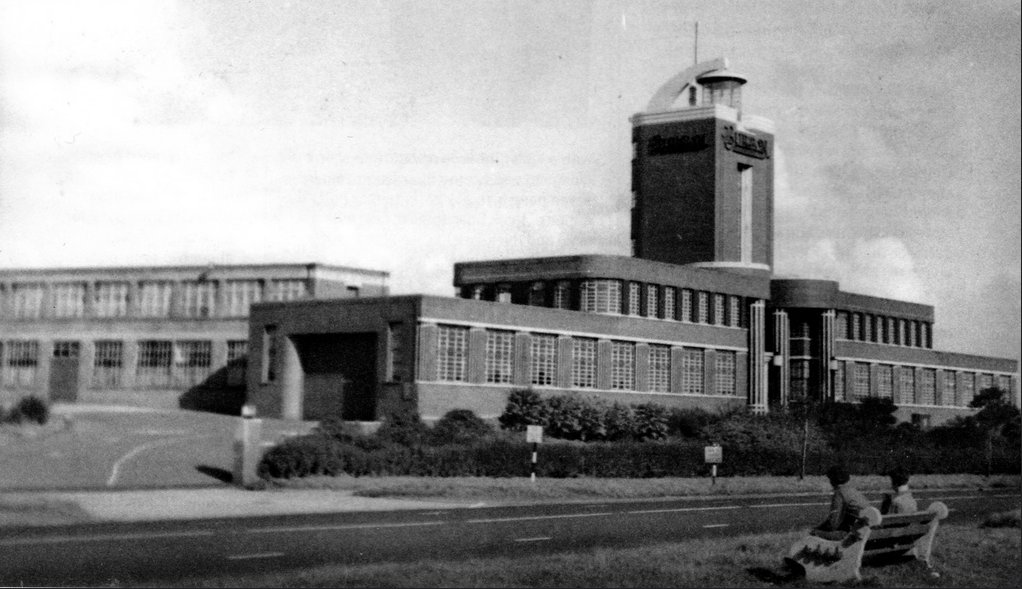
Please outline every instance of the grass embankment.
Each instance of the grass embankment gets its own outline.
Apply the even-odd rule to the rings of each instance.
[[[748,477],[718,478],[714,485],[709,478],[672,478],[628,479],[596,478],[538,479],[534,484],[525,478],[491,478],[469,477],[433,478],[427,477],[322,477],[276,480],[270,488],[297,489],[334,489],[350,491],[356,496],[435,499],[524,500],[587,500],[595,498],[626,499],[785,493],[827,494],[832,489],[824,476],[807,477],[801,481],[794,477]],[[978,475],[914,475],[911,482],[912,489],[919,490],[941,488],[999,488],[1019,490],[1022,478],[1015,474],[986,477]],[[882,476],[854,476],[851,481],[861,490],[872,493],[890,490],[890,479]]]
[[[478,558],[456,562],[424,561],[407,563],[352,566],[326,566],[295,571],[209,578],[191,578],[142,586],[201,587],[677,587],[728,587],[813,586],[800,579],[785,579],[779,562],[799,533],[787,533],[670,543],[623,549],[595,549],[543,556],[534,554],[521,558]],[[883,587],[1016,587],[1022,571],[1018,554],[1022,548],[1022,535],[1017,528],[980,529],[974,526],[949,525],[940,527],[932,559],[935,568],[931,571],[919,562],[863,568],[863,581],[845,585]]]

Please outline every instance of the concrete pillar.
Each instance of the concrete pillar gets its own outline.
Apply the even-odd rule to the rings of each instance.
[[[514,337],[514,352],[513,367],[514,375],[512,381],[516,386],[523,387],[531,386],[531,334],[524,332],[517,332]]]
[[[258,482],[257,468],[262,456],[261,441],[261,420],[255,417],[255,406],[246,404],[242,409],[242,415],[239,419],[234,442],[234,460],[232,476],[232,483],[245,488]]]
[[[637,343],[635,347],[634,368],[635,366],[635,391],[645,392],[650,390],[649,379],[649,344],[643,343]]]
[[[765,316],[765,301],[758,300],[750,305],[748,315],[748,351],[747,359],[744,363],[739,358],[739,366],[744,369],[746,378],[738,386],[745,386],[738,391],[747,390],[747,401],[753,412],[758,413],[766,413],[768,409],[768,394],[767,371],[765,356],[766,331]]]
[[[879,397],[879,364],[874,362],[869,365],[869,397]]]
[[[671,372],[670,379],[672,392],[678,394],[683,393],[683,376],[684,348],[677,346],[672,346],[670,351],[671,357]]]
[[[558,347],[558,367],[557,372],[558,376],[556,385],[561,388],[571,388],[572,384],[573,344],[572,337],[562,335],[558,337],[557,345]]]
[[[131,388],[136,386],[136,380],[139,350],[139,345],[138,340],[131,339],[122,341],[122,350],[121,383],[123,387]]]
[[[831,309],[824,312],[821,317],[820,342],[820,354],[817,360],[818,373],[820,377],[819,388],[821,400],[833,401],[834,397],[832,371],[831,363],[835,358],[835,324],[836,314],[835,310]]]
[[[417,374],[414,380],[421,381],[435,381],[437,377],[437,325],[429,323],[422,323],[418,325],[418,339]]]
[[[470,327],[467,340],[467,359],[466,382],[477,383],[482,383],[486,382],[486,365],[485,367],[487,334],[485,328],[474,327]]]
[[[708,349],[704,351],[704,394],[711,395],[716,395],[716,351],[712,349]]]
[[[612,344],[610,340],[599,339],[597,343],[596,357],[597,371],[596,388],[605,390],[611,388],[611,361],[612,363],[611,352]]]
[[[275,336],[277,340],[279,370],[281,414],[282,419],[303,420],[304,373],[301,366],[299,353],[293,340],[285,335],[279,333]]]
[[[787,406],[790,392],[790,367],[789,363],[790,333],[788,314],[782,310],[774,310],[774,330],[773,337],[775,360],[777,364],[777,381],[775,385],[778,389],[778,398],[781,406]]]

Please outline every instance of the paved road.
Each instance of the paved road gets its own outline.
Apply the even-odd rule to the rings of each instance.
[[[584,503],[409,511],[208,520],[138,524],[94,524],[53,528],[11,529],[0,531],[0,585],[90,585],[148,580],[168,580],[192,575],[240,573],[327,564],[352,564],[429,559],[451,559],[490,555],[524,555],[600,546],[630,546],[703,537],[806,529],[821,519],[827,506],[826,495],[753,498],[686,499],[632,502]],[[952,509],[950,522],[978,521],[985,514],[1019,507],[1019,495],[1009,492],[950,491],[918,494],[923,505],[939,498]]]

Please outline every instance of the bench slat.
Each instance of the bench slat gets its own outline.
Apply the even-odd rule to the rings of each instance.
[[[935,517],[935,513],[925,511],[920,513],[908,514],[884,515],[879,525],[874,527],[874,529],[882,528],[890,526],[901,525],[915,523],[929,523]]]
[[[898,537],[902,536],[923,535],[929,531],[929,524],[923,524],[917,523],[895,527],[887,527],[883,526],[871,529],[869,540]]]

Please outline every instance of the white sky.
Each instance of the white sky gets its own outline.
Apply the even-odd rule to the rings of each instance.
[[[440,1],[57,2],[0,0],[0,267],[291,262],[319,262],[390,270],[393,293],[452,294],[452,263],[463,260],[584,253],[629,254],[630,122],[661,84],[693,61],[693,23],[700,22],[699,58],[725,57],[750,80],[744,91],[744,111],[777,122],[776,271],[780,275],[837,279],[844,290],[936,305],[936,348],[1018,358],[1020,334],[1020,2],[1012,1],[944,2],[711,2],[683,1],[461,2]]]

